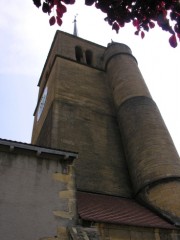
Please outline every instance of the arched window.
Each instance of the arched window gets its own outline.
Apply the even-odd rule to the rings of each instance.
[[[75,49],[76,60],[79,62],[82,62],[83,60],[83,52],[81,47],[80,46],[76,46]]]
[[[88,65],[92,65],[92,62],[93,54],[91,50],[86,50],[85,54],[86,56],[86,62]]]

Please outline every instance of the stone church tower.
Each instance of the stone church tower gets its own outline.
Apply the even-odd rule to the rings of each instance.
[[[38,146],[77,152],[79,157],[75,162],[76,189],[76,197],[78,212],[77,222],[78,226],[88,226],[88,231],[81,230],[81,235],[90,236],[91,226],[95,226],[97,235],[104,239],[166,239],[162,236],[167,236],[167,239],[179,239],[180,213],[180,160],[171,138],[157,107],[150,94],[137,65],[137,62],[129,48],[123,44],[112,42],[106,48],[69,34],[57,31],[39,81],[39,95],[35,115],[32,139],[32,144]],[[74,233],[69,231],[79,237],[77,228]]]

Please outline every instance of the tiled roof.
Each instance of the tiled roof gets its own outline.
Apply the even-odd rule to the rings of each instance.
[[[96,194],[89,193],[83,192],[78,192],[77,195],[78,213],[81,218],[88,221],[97,222],[101,222],[114,224],[125,225],[137,226],[146,227],[164,228],[171,229],[175,229],[175,227],[167,222],[163,219],[148,209],[137,203],[135,200],[112,196]]]
[[[78,157],[78,153],[76,152],[69,151],[52,148],[42,147],[40,146],[27,143],[24,143],[16,141],[4,139],[0,138],[0,151],[14,151],[18,149],[22,149],[33,152],[37,152],[37,154],[35,155],[39,156],[43,154],[50,154],[52,158],[52,154],[55,158],[55,156],[61,156],[65,159],[70,159],[68,158],[74,159]]]
[[[25,146],[25,145],[29,146],[42,148],[45,149],[52,149],[54,150],[67,152],[71,153],[78,154],[78,152],[71,151],[57,148],[53,148],[44,146],[36,145],[30,143],[24,142],[13,140],[0,138],[0,144],[7,144],[5,145],[12,144],[20,144]]]

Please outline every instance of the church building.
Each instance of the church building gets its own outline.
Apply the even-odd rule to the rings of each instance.
[[[180,159],[156,104],[153,100],[138,67],[137,61],[128,46],[115,42],[110,42],[106,48],[78,37],[61,31],[57,31],[39,80],[39,92],[37,104],[34,114],[34,124],[32,134],[32,143],[28,144],[0,139],[0,146],[0,236],[2,240],[59,240],[180,240]]]

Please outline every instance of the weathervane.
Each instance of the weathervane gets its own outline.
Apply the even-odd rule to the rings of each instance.
[[[73,35],[78,36],[77,26],[76,22],[78,21],[76,19],[78,15],[77,13],[74,17],[74,22],[73,20],[74,26],[74,28]]]

